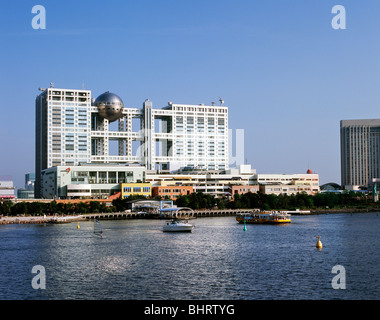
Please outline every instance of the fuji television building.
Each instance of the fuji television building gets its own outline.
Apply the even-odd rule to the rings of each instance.
[[[161,109],[154,109],[151,101],[145,100],[141,108],[133,108],[125,107],[123,100],[117,95],[108,91],[93,99],[90,90],[61,89],[51,86],[45,89],[40,88],[41,93],[36,97],[36,164],[35,198],[41,198],[42,181],[41,181],[42,171],[52,167],[90,165],[118,165],[128,171],[128,166],[143,166],[148,171],[172,171],[187,167],[209,170],[227,170],[229,162],[228,143],[228,107],[221,105],[190,105],[170,103]]]

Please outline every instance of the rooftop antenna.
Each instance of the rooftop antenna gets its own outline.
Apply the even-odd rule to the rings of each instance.
[[[225,102],[220,98],[219,97],[220,106]]]
[[[54,88],[54,82],[50,82],[50,88]]]
[[[82,90],[86,89],[85,88],[85,85],[83,81],[82,83]]]

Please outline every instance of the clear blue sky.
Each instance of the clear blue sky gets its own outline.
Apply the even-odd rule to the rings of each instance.
[[[380,1],[312,0],[212,0],[66,1],[2,1],[0,25],[0,73],[1,111],[0,140],[1,146],[0,175],[12,175],[16,186],[22,187],[25,173],[34,171],[34,142],[35,97],[39,92],[37,87],[46,87],[53,81],[56,87],[81,88],[83,82],[93,93],[94,97],[108,90],[119,94],[127,107],[141,107],[144,100],[149,98],[155,107],[163,107],[170,101],[187,104],[210,103],[222,97],[229,108],[229,126],[233,129],[245,129],[245,157],[259,173],[303,173],[309,168],[320,175],[321,183],[340,181],[339,121],[343,119],[380,118]],[[46,6],[46,30],[35,30],[31,27],[32,7],[38,4]],[[347,30],[335,30],[331,27],[332,7],[338,4],[345,6]]]

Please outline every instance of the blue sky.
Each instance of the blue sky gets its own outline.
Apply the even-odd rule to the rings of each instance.
[[[126,107],[140,107],[148,97],[156,108],[165,106],[168,101],[189,104],[210,103],[222,97],[229,108],[229,128],[245,130],[245,157],[259,173],[303,173],[309,168],[320,175],[320,182],[340,182],[339,120],[345,119],[379,118],[380,68],[380,2],[376,0],[353,1],[337,0],[244,0],[228,1],[223,0],[183,1],[154,0],[124,1],[29,1],[4,1],[1,6],[0,33],[0,91],[2,96],[0,134],[1,151],[0,160],[0,175],[11,175],[17,187],[22,187],[25,173],[34,171],[34,101],[40,87],[46,87],[53,81],[56,87],[81,89],[83,82],[86,88],[92,90],[94,97],[108,90],[117,93],[123,100]],[[347,30],[335,30],[331,27],[332,7],[338,4],[345,6]],[[46,9],[46,30],[34,30],[31,26],[33,5],[42,4]]]

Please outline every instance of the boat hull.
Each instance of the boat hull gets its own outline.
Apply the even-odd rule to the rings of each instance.
[[[235,219],[240,223],[244,223],[244,219],[246,224],[284,224],[291,223],[291,220],[289,219],[270,220],[262,219],[251,219],[248,217],[244,218]]]
[[[170,221],[164,226],[163,227],[163,231],[166,232],[192,232],[194,227],[194,226],[186,222]]]
[[[169,226],[164,226],[163,228],[163,232],[192,232],[194,227],[192,226],[184,226],[186,227],[179,226],[175,227]]]
[[[254,224],[286,224],[291,223],[291,216],[288,214],[281,212],[283,213],[273,212],[256,212],[251,214],[245,215],[242,214],[237,216],[236,219],[239,223]]]

